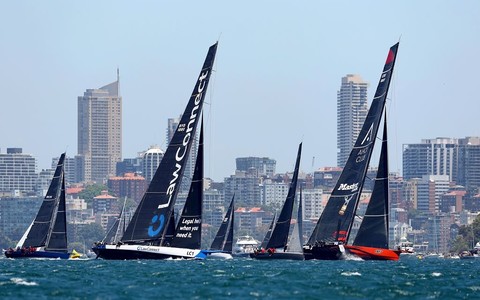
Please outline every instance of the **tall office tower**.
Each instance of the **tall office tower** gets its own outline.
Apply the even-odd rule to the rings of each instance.
[[[276,161],[267,157],[244,157],[240,158],[236,158],[236,170],[241,171],[247,172],[251,172],[250,169],[255,169],[258,177],[263,176],[273,177],[275,173]]]
[[[406,181],[413,178],[420,178],[424,175],[448,175],[452,181],[456,181],[457,177],[458,165],[457,161],[458,153],[458,139],[452,138],[438,138],[434,139],[423,139],[421,143],[417,144],[403,144],[403,176]]]
[[[87,89],[82,96],[78,97],[78,154],[83,157],[83,163],[84,181],[89,182],[93,181],[101,183],[105,181],[108,176],[114,176],[116,173],[116,163],[122,160],[122,99],[119,93],[119,78],[117,69],[117,81],[97,89]]]
[[[153,177],[164,155],[164,153],[160,148],[159,146],[153,145],[148,150],[144,152],[142,162],[142,170],[143,176],[148,184],[149,184]]]
[[[368,97],[367,93],[368,87],[368,83],[363,81],[359,75],[347,74],[342,80],[341,88],[337,93],[337,166],[342,167],[343,168],[354,145],[356,139],[359,134],[362,127],[368,111],[368,107],[367,103]]]
[[[459,139],[458,158],[458,176],[457,183],[464,186],[467,191],[471,191],[476,194],[480,194],[480,137],[467,137],[463,139]]]
[[[7,153],[0,153],[0,192],[9,192],[18,191],[28,193],[35,191],[37,182],[36,165],[36,159],[31,155],[22,153],[22,148],[7,148]]]

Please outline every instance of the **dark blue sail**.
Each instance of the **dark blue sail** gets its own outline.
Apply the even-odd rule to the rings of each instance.
[[[360,227],[353,243],[353,245],[389,249],[388,236],[388,163],[387,140],[387,131],[386,114],[384,120],[384,126],[381,152],[378,169],[372,194]]]
[[[282,248],[287,245],[288,237],[292,215],[295,199],[299,169],[302,147],[302,143],[300,143],[298,150],[293,176],[286,199],[278,219],[276,223],[266,248]]]
[[[51,231],[54,225],[56,214],[57,211],[62,188],[65,153],[63,153],[60,157],[52,180],[46,195],[31,227],[22,246],[29,247],[43,247],[48,243]]]
[[[125,243],[138,242],[136,243],[149,242],[155,244],[161,244],[162,240],[165,236],[167,227],[172,213],[183,175],[188,154],[194,140],[197,125],[201,114],[205,96],[215,58],[217,47],[217,42],[210,47],[201,71],[196,81],[195,87],[177,128],[173,136],[162,160],[147,190],[139,204],[132,219],[129,224],[125,233],[121,241]]]
[[[188,195],[176,228],[171,244],[171,247],[195,249],[200,249],[201,243],[202,216],[203,190],[204,150],[203,127],[203,122],[202,122],[196,161],[194,172]]]
[[[233,196],[224,218],[211,245],[210,250],[220,250],[225,251],[231,253],[233,245],[233,235],[234,213],[234,196]]]
[[[398,43],[390,48],[375,95],[362,128],[351,152],[344,168],[325,208],[324,209],[308,242],[309,246],[318,243],[330,243],[337,242],[346,243],[348,239],[355,215],[367,170],[376,138],[380,121],[382,116],[395,63],[398,47]]]

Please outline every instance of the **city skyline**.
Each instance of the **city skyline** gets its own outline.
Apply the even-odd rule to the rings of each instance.
[[[137,152],[155,143],[165,150],[165,130],[168,119],[179,115],[187,101],[200,65],[209,45],[219,39],[218,58],[205,109],[206,139],[205,176],[221,181],[235,171],[235,158],[253,156],[276,159],[278,173],[292,171],[294,162],[292,155],[300,141],[305,142],[301,169],[309,173],[321,166],[336,166],[336,95],[345,74],[359,74],[369,84],[368,101],[370,106],[388,48],[401,38],[396,67],[387,105],[390,128],[391,170],[401,171],[402,145],[439,137],[480,136],[480,128],[473,123],[480,106],[476,100],[476,71],[479,63],[474,54],[480,50],[480,41],[476,40],[476,21],[480,15],[480,2],[469,1],[459,4],[442,1],[364,4],[360,3],[325,3],[269,1],[234,4],[217,1],[189,4],[141,2],[131,5],[110,1],[66,4],[60,1],[45,3],[5,3],[4,11],[12,12],[0,19],[0,26],[10,29],[0,33],[5,46],[0,49],[0,86],[2,90],[2,128],[0,148],[18,147],[38,158],[38,169],[50,168],[51,158],[66,150],[69,157],[74,157],[76,149],[76,98],[87,88],[98,87],[114,80],[117,66],[122,74],[121,95],[123,99],[123,158],[135,157]],[[89,6],[94,4],[97,9],[92,11]]]

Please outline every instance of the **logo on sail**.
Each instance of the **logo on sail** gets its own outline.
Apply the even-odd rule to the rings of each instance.
[[[356,183],[352,184],[340,184],[339,188],[337,189],[339,190],[346,191],[350,190],[350,191],[354,192],[358,190],[358,187],[359,183]]]

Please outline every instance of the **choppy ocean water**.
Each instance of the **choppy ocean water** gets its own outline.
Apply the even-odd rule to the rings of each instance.
[[[192,261],[180,260],[153,261],[149,260],[120,261],[90,260],[26,260],[0,259],[0,299],[26,298],[43,299],[59,298],[66,299],[257,299],[469,299],[479,298],[480,293],[480,260],[438,259],[427,259],[419,260],[412,256],[396,262],[382,262],[349,260],[345,261],[260,261],[248,259]]]

